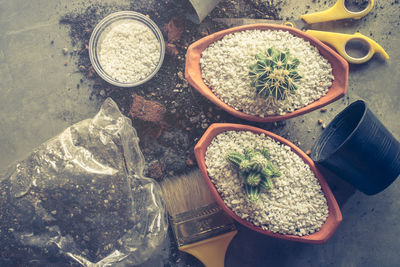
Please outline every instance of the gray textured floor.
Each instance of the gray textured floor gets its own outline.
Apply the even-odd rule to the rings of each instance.
[[[83,84],[78,91],[75,87],[81,77],[71,57],[62,55],[61,49],[70,44],[67,28],[58,24],[59,17],[68,11],[86,4],[81,1],[44,0],[14,1],[0,0],[0,169],[21,158],[35,147],[58,133],[71,124],[95,114],[100,104],[89,98],[91,89],[88,84]],[[395,181],[386,191],[374,196],[366,196],[332,175],[327,174],[327,178],[340,205],[343,216],[343,222],[329,241],[322,245],[314,245],[295,243],[266,237],[241,227],[238,235],[233,241],[227,253],[226,266],[400,266],[400,256],[398,249],[400,245],[400,200],[400,181]],[[329,29],[334,26],[334,31],[350,33],[358,31],[368,36],[371,32],[375,40],[383,46],[390,56],[390,60],[386,62],[380,57],[375,57],[366,64],[350,67],[349,89],[346,97],[330,105],[327,113],[314,112],[301,117],[289,120],[280,134],[294,137],[301,142],[300,147],[305,150],[310,148],[322,129],[316,122],[320,118],[328,122],[350,102],[359,99],[366,100],[370,108],[392,133],[396,138],[400,139],[400,95],[399,91],[400,75],[399,41],[400,37],[399,24],[399,4],[391,5],[392,1],[377,1],[374,11],[360,21],[319,25],[323,29]],[[317,11],[318,4],[311,1],[291,1],[287,0],[282,7],[282,16],[300,15],[305,12],[308,4]],[[116,1],[101,1],[111,3]],[[68,65],[64,66],[66,60]]]

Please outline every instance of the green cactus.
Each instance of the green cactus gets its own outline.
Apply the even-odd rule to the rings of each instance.
[[[258,201],[260,192],[260,188],[256,186],[256,187],[245,184],[245,191],[247,196],[249,200],[249,201],[254,202]]]
[[[266,149],[262,149],[261,152],[266,159],[270,159],[270,155],[268,150]]]
[[[261,187],[267,190],[272,188],[271,178],[281,176],[280,172],[276,168],[270,161],[269,153],[267,149],[257,150],[250,149],[246,149],[243,154],[238,152],[229,152],[226,158],[229,162],[238,169],[238,174],[239,178],[243,185],[247,196],[250,201],[254,202],[258,200]]]
[[[289,50],[285,50],[284,52],[278,50],[272,47],[268,49],[265,54],[258,54],[254,57],[256,58],[256,63],[249,66],[249,74],[251,81],[251,86],[255,88],[257,95],[266,99],[279,100],[285,100],[289,94],[295,93],[297,86],[297,82],[302,78],[296,70],[300,62],[297,58],[293,58],[290,54]]]
[[[241,162],[246,159],[241,153],[235,152],[231,152],[233,153],[230,153],[227,157],[228,160],[237,167],[239,167]]]
[[[267,163],[266,159],[262,154],[258,153],[252,158],[251,157],[252,170],[259,172],[261,172],[265,167],[265,166]]]
[[[274,167],[270,161],[267,165],[267,168],[272,172],[272,176],[274,177],[278,177],[282,175],[281,174],[279,170],[277,170],[275,166]]]
[[[269,168],[265,167],[267,168],[263,168],[261,171],[261,175],[267,179],[272,176],[273,176],[273,173]]]
[[[253,186],[253,187],[258,186],[261,181],[262,177],[261,177],[260,173],[256,172],[250,172],[247,176],[246,182],[248,185]]]
[[[262,179],[261,183],[260,181],[260,186],[267,190],[271,189],[272,188],[272,184],[270,179],[268,178],[266,179]]]
[[[241,162],[239,167],[241,171],[246,172],[246,173],[251,171],[252,169],[253,171],[253,164],[251,160],[246,158],[246,159]]]
[[[256,155],[254,150],[252,149],[245,149],[244,152],[244,154],[246,157],[251,159],[252,158]]]

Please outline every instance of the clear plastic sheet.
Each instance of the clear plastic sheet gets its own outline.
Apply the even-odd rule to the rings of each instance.
[[[128,266],[137,265],[147,260],[160,247],[166,236],[168,223],[159,185],[151,179],[143,177],[144,159],[138,144],[139,140],[130,120],[121,114],[116,104],[109,98],[103,104],[98,114],[92,118],[76,123],[57,136],[39,146],[27,158],[8,168],[7,172],[0,176],[0,264],[37,265],[62,259],[78,266]]]

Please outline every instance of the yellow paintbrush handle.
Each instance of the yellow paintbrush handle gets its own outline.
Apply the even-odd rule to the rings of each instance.
[[[311,35],[319,40],[328,44],[334,48],[338,53],[350,63],[359,64],[363,63],[371,59],[375,53],[380,53],[386,60],[389,59],[389,56],[381,46],[373,40],[359,33],[352,34],[345,34],[332,32],[309,30],[307,30],[306,33]],[[355,58],[350,56],[346,51],[346,44],[351,40],[360,40],[368,44],[369,48],[368,54],[361,58]]]
[[[224,264],[226,251],[232,239],[237,233],[236,230],[227,233],[194,243],[186,245],[179,247],[179,250],[183,251],[190,254],[194,256],[198,259],[207,267],[224,267]]]
[[[328,9],[323,11],[310,14],[306,14],[301,16],[304,21],[309,24],[328,21],[353,18],[351,19],[359,19],[368,14],[372,9],[374,4],[374,0],[369,0],[368,6],[363,10],[359,12],[354,12],[347,9],[345,5],[345,0],[338,0],[335,5]]]

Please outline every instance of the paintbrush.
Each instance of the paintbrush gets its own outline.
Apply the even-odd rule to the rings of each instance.
[[[237,232],[236,228],[231,217],[224,212],[215,201],[210,191],[202,177],[199,170],[187,174],[163,180],[161,184],[164,199],[169,215],[170,223],[178,245],[178,249],[194,256],[202,262],[207,267],[224,267],[225,254],[230,242]]]

